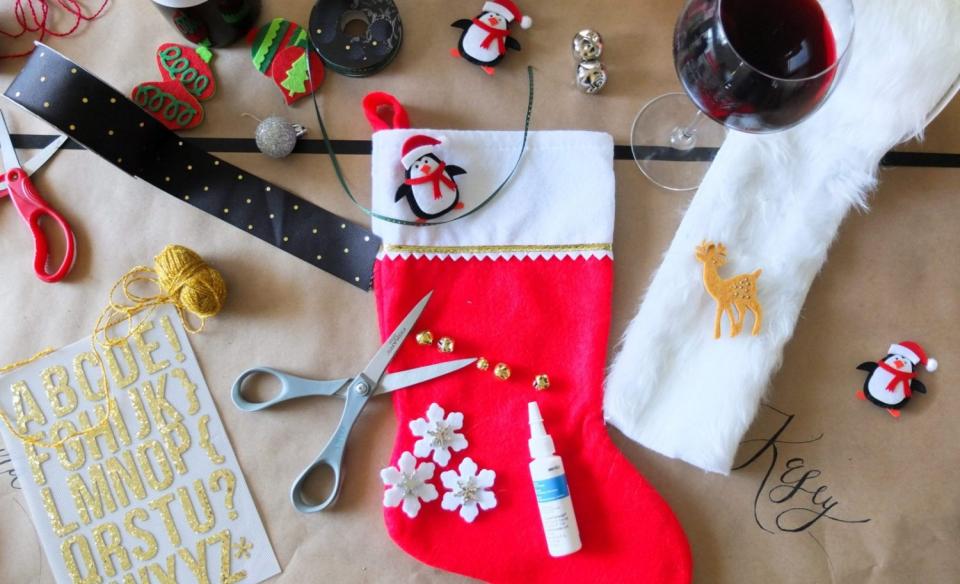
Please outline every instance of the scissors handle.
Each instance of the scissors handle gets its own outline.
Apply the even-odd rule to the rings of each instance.
[[[6,180],[9,194],[18,212],[31,229],[35,243],[34,269],[37,276],[45,282],[52,283],[62,280],[71,270],[75,261],[76,238],[68,222],[42,198],[25,171],[19,168],[7,169]],[[49,246],[45,235],[40,226],[40,221],[45,217],[50,217],[58,224],[64,235],[66,249],[60,266],[53,272],[47,271],[49,260]]]
[[[349,435],[361,411],[376,389],[375,383],[362,374],[352,381],[346,393],[346,403],[342,416],[334,433],[317,458],[298,476],[291,489],[291,499],[298,512],[311,513],[323,510],[334,504],[340,493],[342,482],[342,463]],[[330,492],[318,503],[312,501],[303,490],[310,475],[325,467],[332,471],[332,484]]]
[[[236,406],[243,411],[252,412],[263,410],[279,403],[308,396],[335,396],[348,383],[348,379],[325,381],[302,378],[274,369],[266,367],[255,367],[247,370],[240,374],[232,387],[232,397]],[[246,399],[243,394],[244,383],[251,378],[258,375],[263,375],[272,377],[278,380],[281,386],[279,392],[271,399],[261,402],[252,402]]]

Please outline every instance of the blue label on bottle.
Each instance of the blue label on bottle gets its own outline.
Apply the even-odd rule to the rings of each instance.
[[[565,474],[551,478],[537,481],[534,481],[534,485],[537,499],[540,502],[546,502],[558,500],[569,496],[569,490]]]

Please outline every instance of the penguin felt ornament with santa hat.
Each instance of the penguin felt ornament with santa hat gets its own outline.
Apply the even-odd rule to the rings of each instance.
[[[900,416],[900,410],[910,399],[913,392],[926,393],[926,387],[916,377],[915,371],[922,365],[931,373],[939,367],[936,359],[928,358],[924,350],[917,342],[905,341],[891,346],[887,355],[878,362],[867,362],[860,364],[857,369],[869,372],[862,390],[857,392],[857,397],[885,408],[895,419]]]
[[[495,66],[500,63],[508,49],[521,50],[520,43],[510,35],[510,27],[514,21],[519,21],[521,28],[526,29],[532,27],[532,19],[528,16],[523,15],[512,0],[490,0],[484,3],[481,14],[473,19],[462,19],[455,22],[450,26],[463,30],[457,48],[451,50],[451,54],[462,57],[469,62],[480,66],[488,75],[493,75]]]
[[[405,199],[419,222],[437,218],[454,209],[461,209],[459,186],[452,178],[467,173],[463,168],[453,165],[448,165],[434,153],[436,149],[443,142],[430,136],[419,134],[407,139],[402,146],[401,161],[405,169],[405,181],[396,191],[395,203]]]

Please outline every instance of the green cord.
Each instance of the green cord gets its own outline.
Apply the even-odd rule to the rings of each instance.
[[[489,203],[506,187],[517,171],[523,158],[528,138],[534,98],[534,81],[533,68],[528,65],[528,98],[521,149],[509,174],[497,188],[477,206],[467,212],[450,219],[439,221],[416,222],[382,215],[377,213],[361,204],[352,193],[347,183],[331,143],[320,112],[316,95],[313,91],[312,100],[324,143],[338,179],[344,191],[352,202],[367,215],[377,219],[397,224],[420,227],[445,224],[462,219],[478,211]]]

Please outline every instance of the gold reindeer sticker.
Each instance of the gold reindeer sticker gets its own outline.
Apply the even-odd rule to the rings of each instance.
[[[725,312],[731,324],[730,337],[736,337],[741,332],[747,311],[754,312],[754,323],[751,335],[759,335],[762,322],[762,307],[757,296],[757,279],[763,270],[759,269],[750,274],[741,274],[724,280],[719,274],[718,269],[726,264],[726,247],[722,244],[705,241],[696,248],[696,259],[703,264],[703,280],[706,290],[715,300],[717,305],[714,330],[714,338],[719,339],[721,335],[721,320]]]

